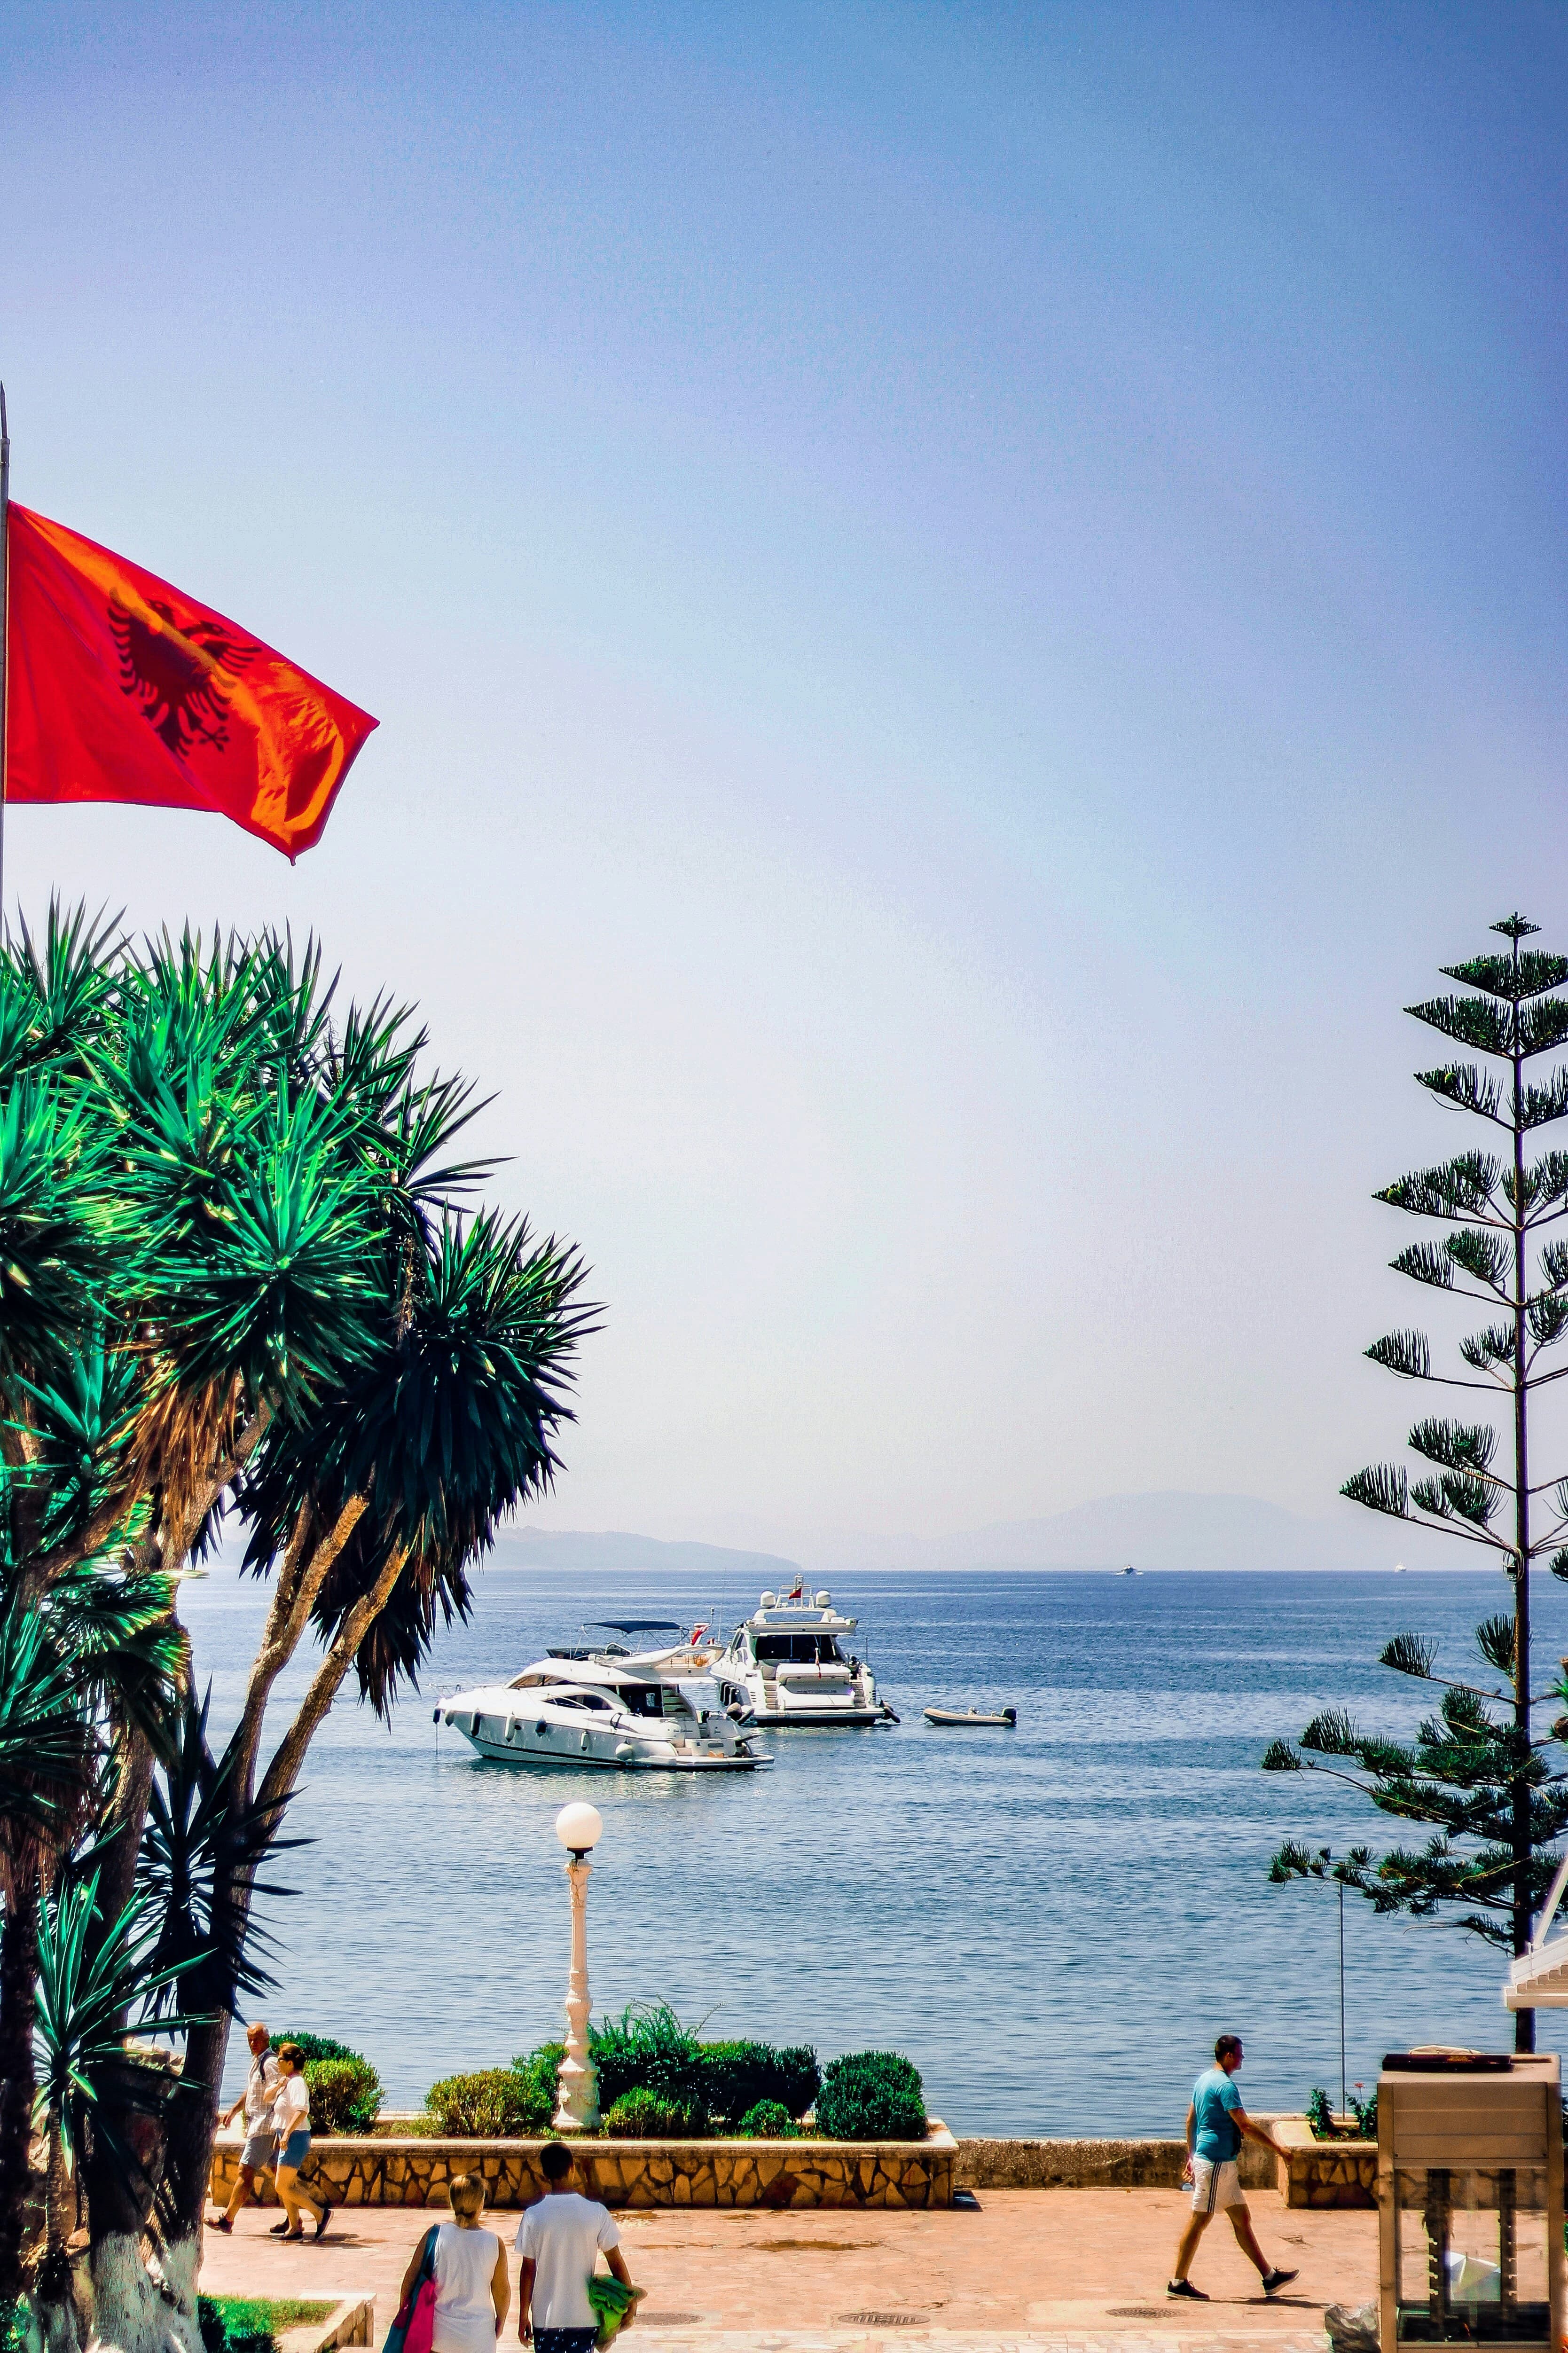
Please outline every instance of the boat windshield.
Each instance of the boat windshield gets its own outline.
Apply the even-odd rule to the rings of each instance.
[[[791,1633],[760,1633],[755,1636],[755,1652],[758,1662],[811,1663],[843,1662],[835,1636],[829,1633],[795,1632]]]
[[[611,1700],[601,1694],[574,1690],[552,1694],[552,1704],[563,1707],[594,1711],[609,1711],[612,1705]]]

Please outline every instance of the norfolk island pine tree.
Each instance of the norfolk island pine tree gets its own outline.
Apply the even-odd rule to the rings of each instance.
[[[1366,1354],[1400,1378],[1493,1395],[1506,1407],[1513,1477],[1494,1469],[1500,1440],[1492,1424],[1429,1417],[1411,1428],[1409,1447],[1432,1468],[1413,1482],[1402,1466],[1378,1465],[1355,1473],[1342,1491],[1361,1505],[1487,1549],[1512,1586],[1512,1607],[1477,1628],[1480,1657],[1508,1681],[1506,1690],[1436,1675],[1436,1646],[1410,1632],[1393,1638],[1380,1663],[1442,1689],[1439,1709],[1409,1746],[1363,1732],[1344,1710],[1327,1710],[1305,1729],[1300,1749],[1276,1741],[1263,1758],[1265,1770],[1322,1770],[1352,1782],[1384,1812],[1433,1829],[1426,1845],[1360,1860],[1346,1878],[1380,1910],[1426,1918],[1458,1911],[1458,1925],[1517,1957],[1528,1948],[1533,1918],[1562,1858],[1553,1844],[1568,1823],[1568,1782],[1556,1745],[1568,1736],[1568,1715],[1558,1713],[1543,1737],[1535,1733],[1535,1711],[1568,1702],[1563,1674],[1542,1694],[1531,1690],[1531,1575],[1543,1555],[1552,1575],[1568,1582],[1568,1475],[1531,1480],[1531,1408],[1538,1392],[1568,1373],[1551,1355],[1568,1332],[1568,1240],[1549,1238],[1568,1214],[1568,1152],[1529,1152],[1534,1134],[1568,1116],[1568,1067],[1535,1075],[1538,1058],[1568,1042],[1568,957],[1524,946],[1539,928],[1516,913],[1490,927],[1509,945],[1442,970],[1465,991],[1406,1008],[1414,1017],[1500,1071],[1457,1059],[1415,1074],[1435,1097],[1499,1130],[1500,1151],[1474,1150],[1394,1181],[1374,1198],[1448,1231],[1408,1245],[1391,1262],[1407,1278],[1481,1304],[1498,1318],[1458,1344],[1463,1372],[1435,1372],[1426,1334],[1404,1329],[1375,1342]],[[1276,1881],[1303,1875],[1311,1866],[1307,1848],[1287,1841],[1270,1867]],[[1516,2049],[1534,2049],[1534,2012],[1515,2013]]]

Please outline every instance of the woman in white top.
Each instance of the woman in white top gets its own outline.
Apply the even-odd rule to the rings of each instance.
[[[447,2192],[455,2219],[425,2234],[416,2246],[402,2283],[400,2307],[406,2306],[416,2289],[430,2238],[434,2236],[434,2277],[437,2294],[433,2318],[433,2353],[493,2353],[510,2302],[506,2256],[499,2235],[479,2224],[487,2192],[481,2178],[465,2173],[451,2179]]]
[[[287,2219],[273,2228],[272,2235],[296,2240],[303,2239],[300,2210],[309,2210],[316,2219],[316,2240],[324,2237],[331,2209],[325,2200],[319,2202],[299,2191],[297,2178],[310,2147],[309,2089],[303,2074],[303,2055],[299,2045],[286,2042],[277,2052],[281,2079],[272,2111],[272,2128],[277,2139],[276,2188]]]

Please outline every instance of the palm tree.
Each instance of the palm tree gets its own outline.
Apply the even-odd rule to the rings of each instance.
[[[310,1738],[349,1672],[378,1708],[416,1672],[437,1623],[470,1607],[469,1574],[501,1515],[550,1483],[578,1343],[594,1324],[575,1250],[467,1204],[489,1171],[455,1148],[478,1107],[464,1080],[424,1072],[425,1032],[391,1000],[340,1008],[313,944],[298,956],[287,936],[157,939],[134,951],[108,926],[51,909],[44,934],[0,952],[0,1545],[19,1602],[61,1610],[84,1564],[121,1588],[158,1579],[157,1609],[138,1637],[162,1661],[147,1706],[102,1671],[57,1702],[84,1752],[48,1820],[48,1860],[26,1846],[28,1792],[7,1793],[0,1687],[0,1870],[14,1847],[22,1862],[14,1987],[0,1938],[0,2045],[26,2043],[37,1965],[25,1921],[112,1762],[110,1796],[94,1820],[95,1935],[107,1937],[138,1898],[152,1941],[137,1967],[189,1967],[207,2021],[189,2030],[184,2073],[201,2091],[163,2116],[169,2203],[163,2278],[194,2316],[195,2263],[229,2014],[261,1967],[253,1905]],[[213,1757],[174,1615],[174,1579],[230,1512],[239,1514],[250,1569],[272,1580],[268,1624],[232,1738]],[[95,2133],[86,2177],[100,2323],[121,2343],[137,2335],[142,2201],[116,2185],[110,2134]],[[18,2277],[26,2126],[0,2110],[0,2274]],[[259,1753],[267,1700],[308,1635],[322,1651],[302,1702],[269,1757]]]

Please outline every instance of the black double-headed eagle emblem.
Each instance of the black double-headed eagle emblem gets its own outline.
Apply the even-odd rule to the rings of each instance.
[[[117,585],[110,597],[109,618],[119,655],[121,691],[138,702],[142,714],[172,754],[181,757],[198,744],[220,752],[226,746],[230,693],[237,676],[255,658],[259,648],[235,638],[216,622],[199,618],[181,628],[165,602],[144,599]]]

